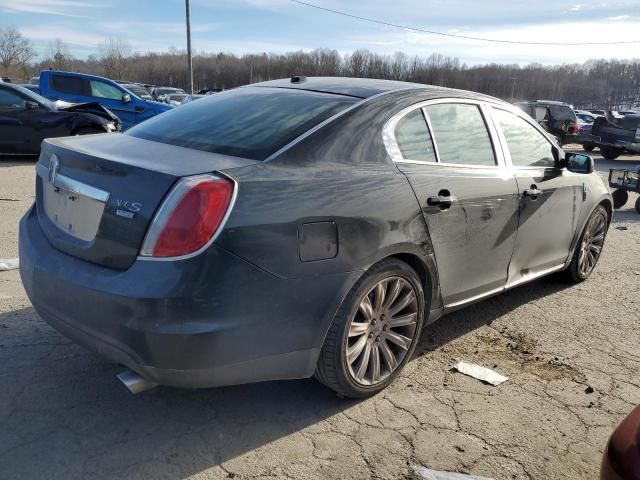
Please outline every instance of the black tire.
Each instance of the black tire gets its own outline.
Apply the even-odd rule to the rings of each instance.
[[[574,283],[580,283],[587,279],[591,274],[595,268],[600,257],[602,248],[604,245],[609,224],[609,215],[606,209],[601,205],[596,207],[587,221],[576,247],[572,260],[565,272],[565,278]],[[580,267],[581,250],[586,236],[593,225],[601,219],[604,219],[604,228],[600,251],[595,258],[593,265],[586,273]]]
[[[614,209],[619,209],[623,207],[628,201],[629,195],[627,191],[621,189],[617,189],[612,192],[613,204]]]
[[[555,135],[554,136],[558,144],[558,146],[562,147],[564,144],[564,138],[563,136]]]
[[[360,278],[352,288],[334,317],[321,350],[316,369],[315,378],[324,385],[333,390],[340,396],[356,399],[370,397],[380,392],[395,380],[411,357],[415,349],[424,320],[425,304],[425,298],[421,280],[413,269],[405,263],[396,259],[385,259],[372,267]],[[371,294],[373,288],[386,278],[392,280],[399,278],[409,283],[404,285],[413,289],[417,303],[415,328],[410,345],[401,361],[396,364],[395,370],[388,368],[387,377],[374,385],[364,385],[357,382],[349,371],[349,366],[347,362],[347,348],[349,348],[349,328],[359,311],[359,306],[366,296]],[[385,359],[384,363],[388,367],[389,363]],[[384,360],[384,356],[377,357]],[[380,370],[380,361],[377,368]]]
[[[592,152],[595,148],[595,146],[593,145],[583,145],[583,149],[588,152]]]
[[[640,213],[640,195],[636,200],[635,204],[635,208],[638,213]]]
[[[622,153],[622,151],[617,149],[612,149],[604,148],[606,149],[601,149],[601,153],[604,158],[610,160],[614,160],[618,158]]]
[[[79,136],[77,135],[82,135],[99,134],[106,133],[105,130],[97,129],[99,128],[89,127],[85,127],[79,129],[74,132],[74,135]]]

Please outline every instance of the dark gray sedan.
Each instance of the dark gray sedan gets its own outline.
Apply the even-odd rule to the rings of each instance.
[[[183,387],[204,387],[313,376],[345,397],[367,397],[393,382],[410,358],[422,328],[446,313],[548,274],[561,271],[573,282],[587,279],[598,262],[611,217],[612,201],[589,156],[564,153],[530,117],[504,102],[474,93],[399,82],[360,79],[295,77],[222,92],[158,116],[121,134],[45,140],[37,167],[37,199],[20,226],[20,270],[27,293],[40,316],[70,338],[133,370],[123,378],[135,392],[155,383]]]

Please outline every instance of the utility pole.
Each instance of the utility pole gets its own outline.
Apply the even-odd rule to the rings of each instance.
[[[516,77],[511,77],[512,82],[511,97],[511,103],[515,102],[514,101],[515,86],[516,82],[519,79]]]
[[[185,0],[186,10],[186,17],[187,39],[187,50],[188,60],[189,82],[189,91],[192,96],[194,92],[193,79],[193,64],[192,59],[191,40],[190,17],[190,7],[189,0]]]

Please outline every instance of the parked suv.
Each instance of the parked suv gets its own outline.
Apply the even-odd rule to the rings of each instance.
[[[82,103],[95,102],[105,107],[117,115],[122,122],[123,129],[127,129],[147,119],[171,109],[171,106],[157,102],[144,100],[118,83],[103,77],[62,71],[41,71],[39,86],[41,95],[53,101],[60,100],[72,103]]]
[[[571,105],[563,102],[544,100],[538,100],[534,102],[519,102],[515,104],[532,117],[547,131],[556,138],[560,146],[574,142],[578,131],[578,121]]]

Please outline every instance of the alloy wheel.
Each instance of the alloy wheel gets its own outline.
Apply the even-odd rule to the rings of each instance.
[[[604,213],[600,212],[591,218],[585,230],[581,244],[578,260],[578,272],[584,279],[592,272],[598,260],[602,250],[606,233],[607,220]]]
[[[410,282],[398,276],[393,276],[382,280],[373,286],[360,302],[357,310],[351,319],[348,328],[345,357],[349,373],[353,381],[361,385],[370,386],[376,385],[388,378],[402,363],[413,342],[416,332],[419,305],[415,289]]]

